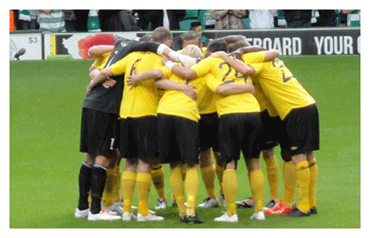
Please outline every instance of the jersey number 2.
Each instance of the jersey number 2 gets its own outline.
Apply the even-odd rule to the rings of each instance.
[[[282,61],[278,59],[275,59],[272,63],[273,67],[280,67],[282,73],[283,81],[284,83],[288,81],[293,78],[294,78],[294,77],[288,69],[287,69]],[[288,77],[286,77],[286,76],[284,68],[290,73],[287,73],[292,75]]]

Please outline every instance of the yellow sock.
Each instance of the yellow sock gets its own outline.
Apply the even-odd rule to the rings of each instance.
[[[112,198],[113,188],[116,181],[115,178],[115,169],[113,168],[111,168],[107,170],[106,184],[105,185],[103,194],[102,199],[102,201],[105,207],[108,207],[112,205],[113,203]]]
[[[138,213],[139,213],[144,216],[148,216],[150,214],[148,204],[149,195],[151,183],[151,174],[149,173],[138,173],[137,176],[136,181],[137,185],[138,197]]]
[[[117,202],[120,201],[120,196],[121,180],[121,172],[120,167],[118,164],[115,168],[116,171],[115,176],[115,180],[116,180],[113,187],[113,202]]]
[[[178,167],[172,168],[170,174],[170,183],[173,193],[173,195],[176,200],[180,216],[181,215],[185,215],[186,211],[186,208],[184,202],[184,183],[183,178],[181,172],[181,168],[179,165]]]
[[[166,197],[164,191],[164,172],[163,168],[161,164],[156,164],[158,165],[154,165],[152,170],[151,173],[153,184],[157,192],[159,198],[162,198],[166,200]]]
[[[213,163],[212,165],[204,168],[200,168],[201,173],[207,193],[210,198],[216,198],[215,195],[215,182],[214,184],[215,176],[215,166]]]
[[[187,209],[186,214],[191,216],[195,216],[195,206],[196,198],[198,187],[198,172],[197,167],[194,166],[194,167],[186,169],[185,188],[185,189],[187,196]]]
[[[123,171],[122,176],[122,182],[123,196],[124,200],[123,203],[123,212],[127,212],[132,213],[131,204],[131,202],[133,195],[136,183],[136,174],[135,172],[127,171]]]
[[[236,172],[234,169],[226,169],[223,174],[223,180],[222,185],[225,197],[226,205],[227,205],[227,209],[226,211],[228,216],[231,216],[236,213],[236,207],[235,205],[236,197],[238,189],[238,184]]]
[[[105,207],[109,207],[110,206],[114,203],[119,201],[120,200],[120,196],[119,191],[121,182],[121,175],[120,171],[119,166],[107,170],[107,174],[106,183],[103,194],[102,201]]]
[[[318,172],[318,168],[317,163],[315,158],[312,159],[308,161],[308,163],[310,172],[310,176],[309,193],[309,204],[310,208],[311,208],[316,206],[316,189]]]
[[[299,202],[297,208],[301,211],[305,213],[306,213],[310,210],[309,203],[309,191],[310,175],[310,171],[308,167],[308,163],[307,160],[300,162],[296,164],[296,169],[297,169],[296,173],[297,183]]]
[[[255,170],[250,172],[249,175],[250,173],[249,179],[250,177],[250,183],[252,194],[252,196],[256,203],[255,210],[255,212],[263,211],[264,190],[264,177],[261,169],[257,170]]]
[[[284,195],[282,200],[284,204],[288,206],[288,207],[292,207],[294,203],[294,199],[296,182],[296,170],[295,166],[292,161],[286,162],[284,160],[283,165],[283,170],[284,190]]]
[[[88,197],[88,203],[91,204],[92,200],[91,193],[91,189],[90,189]]]
[[[275,155],[268,159],[265,159],[267,174],[268,181],[270,190],[270,197],[276,201],[278,200],[278,196],[279,180],[279,166],[277,162],[276,156]]]
[[[222,195],[223,191],[222,185],[223,177],[224,167],[220,166],[217,163],[216,165],[216,174],[218,178],[220,185],[220,192]]]

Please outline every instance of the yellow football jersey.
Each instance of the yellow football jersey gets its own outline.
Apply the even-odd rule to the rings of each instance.
[[[258,51],[260,52],[255,52],[247,53],[242,55],[242,59],[245,64],[258,63],[262,63],[266,55],[266,52],[264,51]]]
[[[197,92],[198,96],[196,101],[193,100],[181,91],[173,90],[166,90],[163,95],[159,102],[157,113],[182,117],[198,122],[200,118],[198,107],[199,102],[201,102],[205,94],[204,95],[205,82],[205,78],[201,77],[190,81],[182,78],[174,74],[172,74],[169,79],[174,82],[183,84],[187,84],[192,85],[196,87],[195,91]],[[208,77],[212,77],[211,75]]]
[[[107,52],[109,53],[105,53],[101,56],[103,57],[98,58],[94,63],[94,65],[96,68],[103,69],[108,60],[111,55],[111,52]]]
[[[152,115],[155,117],[159,99],[158,92],[158,87],[154,84],[154,80],[150,80],[141,82],[135,87],[132,90],[130,85],[129,87],[126,80],[128,76],[136,73],[135,69],[137,69],[140,74],[154,67],[162,66],[160,56],[150,52],[133,52],[128,55],[110,67],[112,70],[114,75],[119,75],[125,73],[125,78],[123,96],[121,103],[120,112],[120,118],[126,118],[130,117],[134,118]]]
[[[315,101],[296,79],[288,68],[284,65],[283,61],[277,59],[270,62],[251,64],[249,65],[254,68],[256,74],[251,75],[253,80],[257,82],[261,87],[263,93],[266,97],[272,104],[279,116],[283,120],[290,111],[295,108],[301,108],[315,103]]]
[[[251,80],[237,72],[228,64],[224,60],[220,58],[209,57],[209,58],[203,60],[197,64],[191,67],[193,68],[199,77],[206,76],[209,72],[214,78],[206,80],[207,85],[212,91],[216,91],[217,87],[223,84],[230,83],[240,84],[244,84],[251,81]],[[217,112],[219,116],[226,114],[235,113],[242,113],[259,112],[260,110],[258,103],[256,99],[252,94],[248,93],[239,94],[224,96],[217,94],[215,96]]]
[[[197,98],[199,114],[208,114],[217,112],[215,98],[216,96],[214,92],[207,86],[206,82],[207,80],[203,80],[201,81],[204,83],[203,90],[200,90],[202,91],[198,93],[198,97]],[[215,80],[213,78],[214,78],[212,74],[208,74],[205,76],[203,77],[212,78],[208,80]],[[202,95],[199,94],[201,93]]]
[[[209,89],[209,87],[205,85],[202,91],[203,95],[201,96],[198,95],[197,101],[198,101],[198,106],[199,114],[207,114],[214,113],[217,111],[215,101],[215,95],[213,91]],[[203,58],[202,56],[203,59],[207,50],[207,47],[202,47],[201,49],[203,54]],[[177,52],[182,53],[182,49]],[[206,81],[207,80],[203,80],[204,84]],[[198,100],[202,99],[202,101],[200,101]]]
[[[270,101],[264,94],[262,90],[261,86],[258,81],[254,80],[253,83],[253,85],[255,89],[255,96],[260,106],[261,112],[267,109],[268,113],[271,117],[275,117],[279,115],[278,114],[277,112]]]
[[[278,115],[275,109],[272,104],[269,100],[263,93],[261,86],[258,81],[253,80],[253,85],[255,88],[255,96],[260,106],[261,111],[263,111],[267,109],[270,116],[274,117]],[[259,52],[247,53],[242,55],[243,60],[246,65],[254,63],[263,63],[264,57],[265,59],[266,54],[263,50]]]
[[[121,118],[125,118],[129,117],[134,118],[146,116],[156,116],[158,104],[160,96],[159,89],[155,84],[155,80],[149,80],[141,82],[135,87],[132,89],[127,84],[126,79],[124,89],[124,90],[120,113]],[[161,60],[161,56],[151,52],[144,53],[133,62],[129,73],[126,73],[126,76],[135,74],[135,68],[140,74],[148,70],[163,67]]]

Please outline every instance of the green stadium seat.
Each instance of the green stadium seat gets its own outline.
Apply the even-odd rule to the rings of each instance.
[[[199,14],[199,10],[186,10],[186,17],[185,15],[184,19],[198,19]]]
[[[190,25],[193,21],[197,21],[199,16],[199,10],[186,10],[186,14],[184,18],[180,21],[180,29],[183,30],[189,30],[190,26]]]

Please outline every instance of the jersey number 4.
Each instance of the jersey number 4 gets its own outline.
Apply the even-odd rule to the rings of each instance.
[[[226,79],[229,75],[231,72],[231,66],[226,62],[222,62],[219,66],[219,67],[221,70],[223,66],[226,65],[228,70],[225,74],[222,80],[225,84],[229,83],[233,83],[236,81],[234,80],[226,80]],[[247,79],[248,77],[244,75],[240,75],[239,77],[238,73],[239,74],[236,70],[234,78],[235,77],[236,78],[240,78],[244,79],[245,83],[247,83]]]

